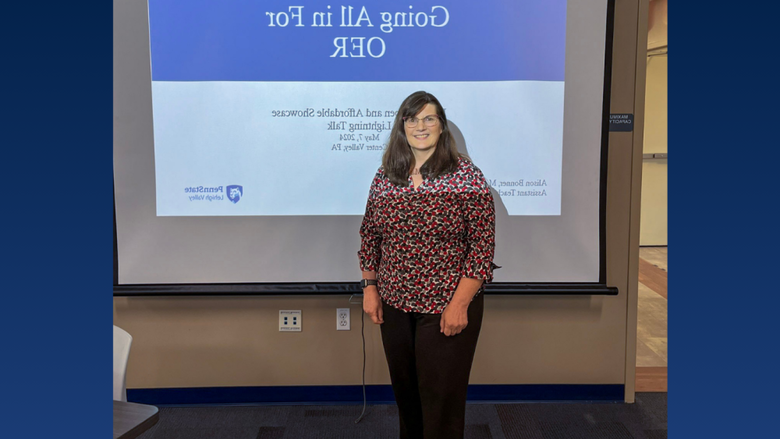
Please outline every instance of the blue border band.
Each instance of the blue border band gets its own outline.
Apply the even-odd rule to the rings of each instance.
[[[363,397],[362,386],[355,385],[347,386],[289,386],[243,387],[175,388],[143,389],[127,389],[128,401],[139,403],[157,405],[210,405],[233,404],[347,404],[362,403]],[[518,402],[522,401],[535,402],[565,401],[624,402],[624,384],[581,385],[575,384],[552,385],[546,384],[533,385],[469,385],[468,402]],[[395,402],[390,385],[366,385],[366,401],[376,404],[391,404]]]

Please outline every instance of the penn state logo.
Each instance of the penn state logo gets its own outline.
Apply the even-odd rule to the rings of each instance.
[[[227,196],[230,201],[235,204],[239,201],[243,195],[243,187],[240,185],[228,185],[226,188]]]

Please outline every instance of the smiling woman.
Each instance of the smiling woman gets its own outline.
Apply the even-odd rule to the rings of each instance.
[[[383,158],[383,169],[390,181],[399,186],[407,186],[410,173],[416,170],[425,178],[436,178],[444,174],[454,172],[458,166],[458,160],[461,156],[458,151],[453,137],[450,131],[444,109],[435,96],[420,90],[405,99],[396,115],[386,152]]]
[[[415,155],[422,154],[420,162],[424,162],[429,157],[436,145],[442,131],[438,114],[436,114],[437,108],[431,104],[426,104],[417,116],[403,117],[407,140]]]
[[[383,162],[372,183],[360,233],[361,247],[358,254],[363,275],[364,312],[380,326],[394,393],[399,410],[401,437],[463,438],[466,396],[470,371],[481,326],[483,307],[483,284],[492,281],[495,240],[495,209],[490,187],[479,169],[465,157],[459,154],[449,129],[443,107],[433,95],[421,91],[410,95],[402,104],[395,121]]]

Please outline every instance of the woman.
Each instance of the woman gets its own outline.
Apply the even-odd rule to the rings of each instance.
[[[360,231],[361,247],[358,253],[363,277],[363,310],[380,326],[393,389],[399,411],[401,438],[463,438],[466,396],[470,371],[482,320],[483,306],[482,283],[492,281],[495,228],[495,212],[490,188],[480,170],[458,151],[448,126],[444,109],[434,95],[421,91],[406,98],[399,109],[382,162],[370,188],[366,211]]]

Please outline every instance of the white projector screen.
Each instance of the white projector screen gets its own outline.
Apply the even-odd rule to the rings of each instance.
[[[605,67],[608,27],[608,0],[505,0],[477,3],[461,0],[410,3],[373,1],[344,5],[306,0],[297,2],[233,0],[148,0],[114,0],[114,165],[117,285],[282,284],[352,283],[360,278],[357,256],[360,226],[371,181],[376,172],[398,106],[411,92],[426,90],[441,100],[460,151],[469,155],[491,184],[497,212],[495,262],[503,267],[495,273],[494,284],[602,283],[601,205]]]

